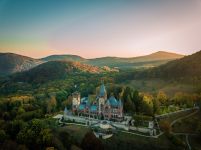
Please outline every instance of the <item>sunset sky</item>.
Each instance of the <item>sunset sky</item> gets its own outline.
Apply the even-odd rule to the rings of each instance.
[[[12,52],[36,58],[38,58],[53,54],[75,54],[86,58],[90,58],[106,56],[110,56],[131,57],[148,54],[161,50],[185,54],[191,54],[201,49],[201,0],[0,0],[0,52]]]

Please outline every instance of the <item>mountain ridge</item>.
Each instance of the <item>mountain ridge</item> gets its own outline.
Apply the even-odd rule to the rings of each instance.
[[[24,56],[18,54],[12,53],[0,53],[0,74],[3,75],[8,75],[13,73],[25,71],[30,69],[42,63],[44,63],[40,60],[36,59],[30,57]]]
[[[183,55],[162,51],[158,51],[158,52],[143,56],[126,58],[116,57],[109,57],[111,56],[97,58],[89,59],[87,59],[77,55],[51,55],[40,59],[36,59],[29,57],[13,53],[0,53],[0,72],[1,76],[9,75],[13,73],[25,71],[33,68],[43,63],[50,61],[73,61],[82,63],[95,66],[102,67],[118,68],[122,69],[133,68],[145,68],[154,67],[165,63],[172,60],[181,58],[184,56]]]
[[[83,64],[79,62],[65,61],[50,61],[39,65],[29,70],[11,75],[10,78],[11,79],[14,81],[21,82],[40,83],[45,83],[45,82],[59,79],[63,79],[69,76],[73,76],[84,73],[98,74],[100,73],[112,71],[113,73],[113,70],[106,70],[105,68],[101,68],[96,66],[86,65],[88,64]]]
[[[186,56],[180,59],[172,61],[152,69],[143,71],[139,74],[135,74],[139,77],[152,78],[175,79],[179,79],[184,80],[188,79],[197,80],[201,80],[201,50],[191,55]]]
[[[173,56],[170,58],[174,58],[183,57],[184,55],[176,53],[164,51],[158,51],[147,55],[138,56],[134,57],[125,57],[109,56],[100,57],[92,58],[85,58],[78,55],[66,54],[56,55],[52,55],[39,59],[42,60],[49,61],[58,60],[67,59],[69,57],[74,57],[81,60],[88,60],[103,59],[126,59],[124,60],[135,59],[145,57],[161,57],[156,59],[160,59],[162,56],[165,57],[170,56],[168,57]],[[165,58],[161,58],[163,59]],[[167,59],[166,57],[165,59]]]

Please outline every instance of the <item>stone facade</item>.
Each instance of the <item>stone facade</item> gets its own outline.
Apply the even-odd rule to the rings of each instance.
[[[99,93],[96,95],[96,99],[92,102],[89,102],[89,98],[87,97],[80,98],[80,93],[78,92],[73,93],[72,96],[72,111],[75,115],[76,114],[83,116],[86,116],[94,118],[109,120],[120,121],[124,120],[123,119],[123,104],[121,100],[117,100],[114,96],[111,96],[108,100],[107,96],[107,92],[105,87],[103,83],[102,84],[100,87]]]

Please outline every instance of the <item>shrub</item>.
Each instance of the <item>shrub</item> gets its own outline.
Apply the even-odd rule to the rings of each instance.
[[[162,121],[159,123],[161,130],[167,133],[170,133],[171,129],[170,123],[169,122],[164,120],[165,121]]]

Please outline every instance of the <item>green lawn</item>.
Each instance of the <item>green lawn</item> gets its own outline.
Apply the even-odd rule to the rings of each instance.
[[[156,139],[154,138],[141,137],[141,136],[134,135],[123,133],[118,133],[115,135],[113,135],[113,137],[109,139],[105,140],[102,140],[106,149],[111,150],[120,150],[124,149],[133,150],[139,150],[143,149],[144,150],[161,149],[173,149],[178,150],[183,148],[179,147],[172,142],[166,135],[162,135],[161,137]]]
[[[185,136],[169,136],[165,135],[165,134],[156,139],[156,138],[141,137],[141,136],[134,135],[120,132],[118,132],[115,134],[110,138],[106,140],[101,140],[106,150],[120,150],[124,149],[131,150],[136,150],[141,149],[145,150],[160,149],[164,150],[171,149],[176,150],[185,149],[186,145]],[[58,130],[66,130],[70,135],[74,137],[78,143],[82,143],[81,142],[84,136],[90,129],[86,127],[73,125],[70,125],[59,128]],[[185,112],[182,112],[178,114],[173,115],[165,119],[170,122],[171,122],[176,119],[189,114],[193,112],[194,111],[189,111]],[[199,149],[199,143],[195,142],[195,140],[190,138],[189,136],[189,141],[193,140],[192,144],[194,148],[198,147]],[[200,115],[195,115],[198,116]]]
[[[58,129],[59,130],[65,130],[79,142],[81,143],[82,140],[85,134],[90,131],[90,129],[86,127],[82,126],[72,125],[67,125],[69,126],[65,126]]]
[[[176,132],[192,133],[197,133],[197,128],[199,124],[200,121],[201,123],[201,112],[199,111],[198,113],[190,117],[179,121],[175,124],[174,125],[172,128],[173,131]]]
[[[173,125],[172,130],[174,132],[180,133],[178,132],[185,133],[191,133],[195,134],[198,133],[197,130],[197,126],[198,124],[201,120],[201,111],[198,112],[198,113],[190,117],[179,121]],[[192,135],[194,136],[189,136],[189,142],[191,146],[192,150],[201,150],[201,145],[199,137]],[[172,122],[174,120],[183,116],[185,116],[193,112],[194,111],[187,111],[189,112],[184,112],[170,117],[166,119],[167,121]],[[185,145],[186,149],[187,148],[186,139],[185,135],[181,136],[177,136],[179,135],[175,136],[180,139]]]
[[[153,138],[148,138],[135,135],[128,134],[126,133],[119,132],[115,134],[110,138],[106,140],[101,140],[106,150],[123,150],[121,149],[136,150],[141,149],[145,150],[160,149],[165,149],[163,150],[169,149],[173,149],[177,150],[180,148],[174,144],[172,142],[166,135],[162,135],[161,137],[157,139]],[[84,136],[90,129],[86,127],[79,126],[73,125],[68,125],[70,126],[65,126],[58,129],[59,130],[65,130],[79,142],[80,144]]]
[[[164,120],[170,123],[175,120],[179,118],[187,115],[195,111],[196,110],[188,110],[190,111],[180,112],[176,114],[173,114],[166,118],[160,120],[159,122],[160,124],[160,121],[164,121]]]

